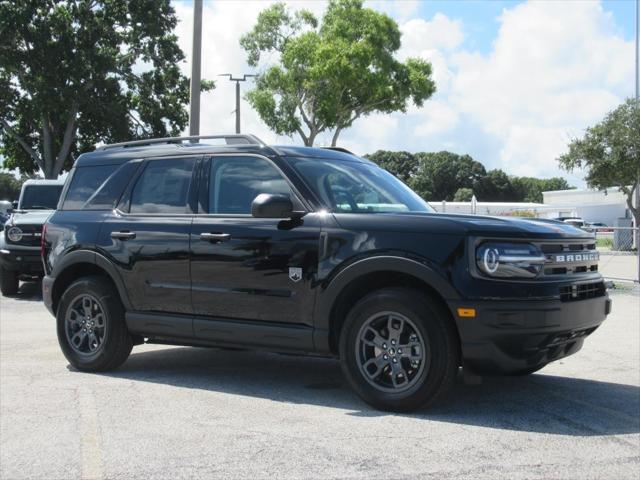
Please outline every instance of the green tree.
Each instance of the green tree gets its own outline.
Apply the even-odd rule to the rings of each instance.
[[[505,172],[500,169],[494,169],[487,172],[486,174],[478,183],[475,190],[478,199],[487,202],[500,202],[521,201],[510,177]]]
[[[517,200],[518,201],[541,203],[543,202],[543,197],[542,193],[546,191],[565,190],[572,188],[564,178],[558,177],[543,179],[532,177],[512,177],[512,183],[516,192]]]
[[[0,172],[0,200],[6,200],[13,201],[18,199],[20,192],[22,184],[26,180],[26,176],[19,179],[14,176],[13,174],[5,172]]]
[[[612,187],[616,187],[625,195],[627,205],[634,217],[636,225],[640,225],[640,205],[633,205],[633,198],[640,181],[640,103],[632,99],[628,99],[613,111],[609,112],[601,122],[594,126],[587,129],[583,138],[575,139],[569,144],[569,151],[558,158],[561,167],[569,171],[576,169],[584,169],[586,173],[585,179],[589,187],[602,190]]]
[[[441,152],[423,152],[415,154],[419,161],[418,169],[410,185],[416,192],[424,198],[433,201],[453,201],[455,194],[461,188],[468,188],[474,191],[486,172],[484,166],[468,155],[460,155],[442,150]]]
[[[405,151],[391,151],[379,150],[372,154],[365,155],[365,157],[391,173],[407,184],[411,183],[412,178],[414,177],[418,169],[418,159],[412,154]]]
[[[454,196],[453,201],[458,202],[467,202],[471,201],[474,194],[473,190],[470,188],[462,187],[464,188],[459,188],[456,192]]]
[[[256,26],[242,37],[240,43],[247,52],[249,65],[258,66],[263,53],[278,53],[278,62],[268,67],[256,80],[256,88],[247,94],[247,99],[268,127],[278,134],[291,135],[298,133],[306,146],[312,146],[319,134],[326,131],[332,132],[332,146],[336,145],[341,132],[352,125],[357,119],[375,112],[405,111],[410,100],[419,107],[435,92],[430,63],[420,59],[408,59],[403,64],[393,56],[399,50],[401,33],[396,22],[386,15],[364,7],[361,0],[331,0],[321,22],[311,13],[304,10],[292,13],[280,2],[260,12]]]
[[[68,168],[77,153],[89,150],[98,141],[117,141],[179,133],[186,125],[188,117],[185,107],[189,99],[189,81],[180,73],[179,62],[185,59],[173,31],[178,21],[169,0],[34,0],[26,1],[0,0],[0,154],[5,155],[5,168],[19,168],[22,172],[31,173],[41,169],[46,178],[56,178],[61,171]],[[213,83],[205,82],[204,89],[212,89]]]

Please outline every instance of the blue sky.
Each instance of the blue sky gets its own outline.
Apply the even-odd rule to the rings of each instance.
[[[504,9],[508,9],[521,2],[516,1],[480,0],[471,1],[457,0],[420,1],[415,15],[425,18],[430,18],[440,11],[451,18],[462,20],[466,26],[469,35],[465,42],[468,47],[486,53],[490,50],[500,25],[498,18]],[[635,33],[635,0],[607,0],[601,2],[604,10],[612,14],[621,33],[627,40],[632,40]],[[540,0],[551,4],[554,0]]]

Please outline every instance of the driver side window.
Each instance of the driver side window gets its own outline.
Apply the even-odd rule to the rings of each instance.
[[[217,157],[212,160],[209,185],[209,214],[250,214],[252,201],[261,193],[289,195],[293,200],[294,196],[287,182],[276,168],[266,160],[255,157]]]

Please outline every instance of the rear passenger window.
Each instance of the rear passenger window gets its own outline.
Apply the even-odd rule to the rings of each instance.
[[[182,159],[157,160],[149,161],[133,189],[131,196],[130,213],[160,213],[177,214],[186,212],[188,194],[195,162],[194,158],[184,158]]]
[[[105,181],[116,169],[119,165],[104,165],[102,166],[97,166],[77,167],[74,173],[62,207],[63,210],[80,210],[84,208],[87,201],[100,187]]]

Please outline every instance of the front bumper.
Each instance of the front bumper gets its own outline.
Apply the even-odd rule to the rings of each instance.
[[[21,275],[36,277],[43,276],[44,271],[39,248],[31,249],[15,249],[5,246],[0,251],[0,264],[5,270],[16,271]]]
[[[467,302],[452,305],[455,313],[458,307],[476,309],[476,318],[456,318],[464,362],[473,370],[480,373],[513,373],[534,368],[575,353],[581,348],[585,338],[593,332],[605,319],[611,309],[611,301],[606,294],[595,298],[573,301],[501,301]]]

